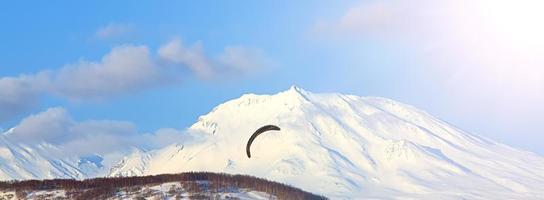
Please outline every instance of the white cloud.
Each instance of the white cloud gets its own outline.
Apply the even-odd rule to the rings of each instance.
[[[45,75],[47,73],[39,73],[41,74],[31,76],[23,75],[16,77],[0,77],[0,121],[11,118],[17,115],[22,111],[28,110],[38,103],[38,98],[39,94],[47,84],[47,79]]]
[[[10,138],[19,141],[27,143],[32,143],[39,142],[43,141],[50,142],[60,141],[61,137],[63,137],[73,123],[71,118],[67,114],[64,109],[60,108],[51,108],[46,111],[38,114],[27,117],[21,121],[19,125],[17,125],[9,135]]]
[[[134,28],[132,25],[128,24],[115,23],[111,23],[107,25],[99,28],[95,33],[95,37],[99,38],[100,39],[106,39],[123,36],[131,32]]]
[[[175,64],[187,67],[201,78],[205,79],[218,78],[228,76],[238,76],[247,74],[263,68],[268,65],[266,57],[262,51],[258,49],[241,46],[227,46],[216,56],[206,55],[201,42],[198,42],[186,47],[180,39],[174,39],[161,47],[158,52],[159,56],[166,61]]]
[[[29,110],[39,104],[42,94],[52,94],[68,98],[74,100],[79,100],[100,99],[109,97],[122,95],[127,93],[140,91],[149,88],[174,83],[177,79],[170,74],[167,67],[163,66],[159,66],[153,58],[146,46],[140,46],[125,45],[115,47],[98,62],[82,61],[76,64],[71,64],[63,67],[57,70],[46,70],[30,75],[23,75],[16,77],[0,77],[0,121],[14,118],[23,112]]]
[[[201,43],[198,42],[189,47],[185,47],[182,43],[180,39],[174,39],[159,48],[158,53],[159,56],[167,61],[177,64],[186,66],[198,76],[201,78],[211,78],[213,74],[213,63],[205,54]]]
[[[147,47],[143,46],[136,46],[127,45],[114,48],[98,62],[81,61],[80,63],[66,66],[59,70],[52,76],[51,80],[53,87],[53,91],[63,96],[75,99],[99,98],[103,97],[114,96],[125,93],[137,91],[152,86],[159,85],[164,83],[162,67],[157,65],[153,60]]]
[[[259,50],[241,47],[228,47],[216,58],[212,56],[205,54],[203,46],[198,42],[188,47],[184,46],[179,39],[174,39],[161,46],[156,54],[152,53],[147,46],[123,45],[115,47],[99,61],[89,61],[83,60],[78,63],[68,65],[56,70],[46,70],[30,75],[24,75],[17,77],[0,77],[0,122],[11,119],[35,106],[43,94],[51,94],[79,101],[98,99],[103,99],[114,96],[137,92],[156,87],[175,84],[179,82],[184,74],[182,68],[187,68],[196,76],[206,80],[222,78],[224,74],[243,74],[247,72],[256,70],[264,66],[264,54]]]

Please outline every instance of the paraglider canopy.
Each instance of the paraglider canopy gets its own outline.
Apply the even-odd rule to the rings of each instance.
[[[250,157],[251,159],[251,154],[250,149],[251,145],[257,136],[261,134],[262,133],[273,130],[277,131],[281,130],[278,126],[272,125],[266,125],[258,129],[252,134],[247,143],[246,148],[246,153],[249,159]]]

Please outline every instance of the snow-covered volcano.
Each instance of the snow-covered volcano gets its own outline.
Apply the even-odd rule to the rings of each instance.
[[[292,86],[289,90],[273,95],[262,95],[248,94],[220,105],[202,117],[186,131],[193,137],[185,141],[172,141],[173,145],[153,150],[136,150],[119,159],[98,168],[99,163],[77,160],[53,160],[44,155],[22,159],[11,158],[18,152],[32,154],[27,147],[12,147],[0,148],[1,158],[17,165],[1,163],[2,170],[12,178],[23,177],[51,177],[126,176],[196,171],[205,171],[247,174],[289,184],[304,190],[334,198],[371,198],[388,199],[399,197],[438,199],[544,199],[544,158],[534,153],[519,150],[468,133],[411,106],[383,98],[335,94],[315,94]],[[245,151],[247,140],[256,129],[267,124],[278,125],[282,130],[263,133],[253,142],[251,159],[247,157]],[[17,169],[45,163],[48,167],[30,175],[15,176]]]
[[[143,175],[190,171],[207,171],[248,174],[290,184],[305,190],[333,197],[372,197],[381,198],[402,196],[420,198],[452,198],[489,199],[498,198],[513,199],[544,198],[544,158],[533,153],[522,151],[467,133],[416,108],[384,98],[334,94],[314,94],[292,86],[289,90],[273,95],[260,95],[248,94],[220,105],[202,117],[188,129],[197,138],[190,142],[174,144],[165,148],[146,152],[139,151],[127,156],[110,170],[110,176],[131,175]],[[248,158],[245,153],[246,141],[256,129],[267,124],[279,125],[282,131],[262,133],[252,145],[252,157]]]

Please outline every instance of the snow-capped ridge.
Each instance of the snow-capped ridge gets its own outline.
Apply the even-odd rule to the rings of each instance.
[[[393,197],[405,197],[413,199],[492,199],[498,196],[507,199],[536,199],[544,195],[544,158],[536,154],[515,149],[480,137],[453,126],[415,107],[381,97],[366,97],[336,93],[313,93],[292,85],[288,90],[269,95],[246,94],[216,106],[212,111],[199,117],[185,132],[194,135],[193,139],[176,142],[163,148],[146,150],[136,149],[130,153],[120,156],[117,162],[103,169],[110,176],[134,176],[193,171],[208,171],[251,175],[291,185],[336,199],[354,199],[362,198],[385,199]],[[37,152],[53,147],[34,147],[30,150],[8,144],[10,148],[0,148],[0,158],[8,160],[12,157],[25,158],[28,151]],[[252,157],[248,158],[245,153],[247,140],[256,129],[269,123],[281,127],[280,131],[266,132],[258,136],[251,146]],[[31,176],[12,176],[26,173],[0,163],[3,168],[14,171],[6,177],[26,178]],[[75,174],[66,166],[69,176],[85,176],[85,173]],[[18,155],[6,153],[12,152],[11,148],[17,148]],[[38,171],[36,177],[46,172]],[[55,172],[63,170],[52,167]]]
[[[524,166],[534,172],[544,172],[544,159],[533,154],[504,148],[461,130],[412,106],[381,97],[364,97],[334,93],[323,94],[313,93],[292,85],[288,90],[270,95],[247,94],[219,105],[202,117],[187,130],[208,133],[206,139],[200,142],[188,144],[182,150],[174,152],[172,147],[151,151],[147,166],[141,175],[189,171],[206,171],[250,174],[297,186],[310,191],[318,191],[332,197],[344,198],[357,196],[382,197],[386,194],[398,196],[435,193],[434,198],[452,197],[448,194],[460,194],[464,197],[492,197],[500,193],[512,198],[519,197],[518,191],[533,195],[541,195],[537,185],[544,185],[544,177],[529,175],[517,169],[522,159],[540,160],[538,166]],[[281,132],[264,133],[255,140],[252,146],[252,159],[245,156],[246,141],[254,130],[265,124],[279,125]],[[524,177],[517,181],[511,181],[512,177]],[[505,154],[511,155],[508,159],[503,158]],[[374,191],[389,191],[383,193]]]

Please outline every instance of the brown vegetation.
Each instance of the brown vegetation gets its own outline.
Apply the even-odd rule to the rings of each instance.
[[[188,173],[155,175],[151,176],[131,177],[98,178],[83,180],[63,179],[12,181],[0,182],[0,190],[9,191],[14,191],[18,194],[23,194],[29,191],[50,190],[65,190],[67,195],[71,199],[104,199],[115,196],[118,191],[125,190],[133,190],[142,186],[172,182],[180,182],[185,190],[194,197],[198,197],[206,194],[205,193],[215,194],[234,189],[246,189],[263,192],[274,196],[280,199],[300,200],[305,199],[326,199],[325,197],[313,194],[284,184],[273,182],[268,180],[245,175],[233,175],[222,173],[200,172],[186,172]]]

